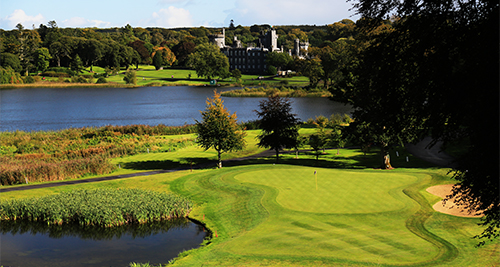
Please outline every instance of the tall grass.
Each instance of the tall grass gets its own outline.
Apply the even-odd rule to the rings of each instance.
[[[194,132],[194,126],[188,125],[177,127],[170,127],[163,125],[152,126],[142,125],[132,125],[128,126],[108,126],[97,128],[91,128],[69,129],[60,131],[36,132],[0,132],[0,139],[0,184],[4,185],[11,184],[60,180],[71,178],[77,178],[88,175],[95,175],[111,173],[116,167],[109,163],[109,159],[122,156],[150,152],[150,153],[172,151],[185,147],[194,142],[193,138],[163,138],[167,135],[188,134]]]
[[[271,87],[266,84],[266,87],[250,88],[246,87],[241,89],[235,90],[226,91],[221,93],[222,96],[231,97],[266,97],[270,95],[278,94],[282,97],[328,97],[332,96],[330,92],[326,90],[306,90],[301,87],[286,87],[282,85],[277,87]]]
[[[45,222],[49,224],[78,223],[82,225],[89,225],[109,227],[132,223],[142,223],[186,217],[192,208],[190,202],[185,198],[170,194],[138,189],[110,189],[103,188],[88,190],[77,190],[36,198],[20,199],[0,202],[0,220],[25,220]]]

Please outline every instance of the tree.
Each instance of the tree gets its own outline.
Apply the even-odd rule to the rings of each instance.
[[[191,66],[195,69],[198,76],[203,77],[210,79],[217,76],[220,77],[229,77],[229,62],[227,57],[220,51],[218,47],[212,44],[206,43],[196,46],[194,53],[189,56],[189,61]]]
[[[310,135],[308,143],[313,149],[315,153],[317,161],[319,158],[320,152],[321,154],[320,150],[323,149],[323,148],[325,144],[325,140],[317,133]]]
[[[276,153],[276,162],[279,162],[279,150],[286,148],[295,148],[297,145],[297,139],[299,135],[298,130],[298,120],[295,116],[297,115],[291,113],[291,103],[289,99],[282,98],[278,94],[269,96],[267,100],[260,101],[259,106],[260,110],[256,112],[259,118],[262,131],[258,136],[258,146],[273,149]]]
[[[267,54],[267,58],[266,61],[268,65],[270,65],[274,66],[280,71],[286,67],[290,64],[293,63],[293,58],[287,53],[286,53],[271,52]]]
[[[77,54],[73,59],[71,62],[70,66],[71,70],[76,71],[74,72],[79,73],[82,68],[82,62],[80,56]]]
[[[161,54],[163,52],[160,50],[161,51],[156,51],[153,57],[153,65],[154,65],[156,70],[160,70],[162,68],[163,64],[163,58]]]
[[[206,108],[204,111],[200,111],[202,116],[202,122],[195,120],[196,124],[197,139],[196,140],[199,146],[206,150],[213,148],[217,151],[218,157],[218,168],[222,168],[221,154],[227,152],[240,150],[244,148],[245,144],[245,132],[242,131],[237,123],[237,118],[236,113],[230,114],[228,110],[224,107],[221,95],[214,91],[214,98],[208,98],[206,102]]]
[[[126,83],[127,84],[131,84],[136,85],[137,83],[136,71],[131,70],[127,70],[123,79]]]
[[[242,75],[240,70],[239,69],[235,69],[231,71],[231,77],[235,78],[235,80],[237,83],[241,83],[241,79]]]
[[[455,140],[466,139],[470,142],[467,152],[457,160],[458,165],[454,171],[454,177],[458,182],[452,191],[457,204],[471,211],[484,210],[481,223],[485,228],[478,238],[497,238],[500,234],[500,219],[498,127],[499,115],[498,105],[499,93],[499,49],[494,44],[498,44],[499,20],[499,5],[498,1],[425,1],[419,4],[409,4],[405,1],[389,1],[359,0],[354,6],[363,17],[364,31],[368,32],[390,16],[396,15],[400,18],[393,23],[392,30],[375,34],[360,55],[360,64],[353,70],[352,85],[349,90],[350,100],[355,109],[353,127],[364,125],[370,128],[370,132],[389,143],[398,144],[416,141],[430,133],[436,142],[441,140],[446,144]]]
[[[321,60],[318,58],[313,58],[306,61],[305,64],[303,72],[304,75],[309,78],[310,83],[310,87],[315,88],[318,84],[321,77],[324,76],[324,72],[323,68],[321,64]]]
[[[337,149],[337,155],[341,154],[340,153],[340,148],[344,147],[347,141],[345,134],[343,134],[342,129],[343,131],[343,126],[339,125],[335,125],[331,131],[329,133],[327,139],[328,144],[332,147],[336,147]]]
[[[38,48],[35,52],[34,60],[35,66],[38,71],[45,71],[49,66],[50,59],[52,59],[52,57],[50,54],[48,49],[44,47],[40,48]]]
[[[103,44],[97,40],[93,39],[86,39],[86,40],[80,43],[79,48],[80,55],[84,66],[90,66],[90,70],[92,73],[92,67],[95,63],[99,61],[103,55],[104,49]]]
[[[0,66],[4,68],[10,67],[16,72],[20,72],[22,69],[21,64],[19,59],[16,55],[9,53],[1,53],[0,56]]]
[[[194,42],[190,41],[190,39],[186,38],[173,47],[172,50],[176,56],[178,62],[177,64],[181,66],[185,66],[188,59],[189,55],[193,53],[195,49],[195,45]]]
[[[140,55],[142,64],[150,64],[151,62],[151,54],[148,50],[145,45],[146,44],[145,42],[140,40],[136,40],[136,41],[129,43],[128,45],[134,49]]]

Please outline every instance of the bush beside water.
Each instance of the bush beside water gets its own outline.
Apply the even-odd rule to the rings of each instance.
[[[0,220],[25,220],[43,222],[50,224],[77,223],[81,225],[88,225],[110,227],[134,223],[142,223],[187,217],[192,207],[190,202],[185,198],[170,194],[138,189],[105,189],[77,190],[36,198],[20,199],[0,202]]]
[[[78,178],[88,175],[97,175],[110,173],[117,168],[108,161],[111,158],[148,152],[152,153],[174,151],[192,144],[195,140],[186,138],[171,139],[163,138],[162,135],[185,134],[194,133],[194,126],[188,125],[178,127],[137,125],[128,126],[108,126],[97,128],[85,128],[56,131],[25,132],[21,131],[9,132],[0,132],[0,184],[5,185],[22,183],[51,181],[72,178]]]

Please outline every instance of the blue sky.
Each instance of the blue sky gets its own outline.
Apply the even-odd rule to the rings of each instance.
[[[333,23],[346,18],[355,21],[360,17],[354,15],[355,11],[350,11],[352,3],[345,0],[234,0],[93,0],[76,1],[72,0],[48,0],[44,1],[24,0],[0,0],[0,29],[11,30],[19,23],[30,30],[34,24],[37,29],[41,23],[47,25],[48,21],[55,20],[59,27],[96,27],[100,28],[113,27],[122,27],[128,24],[134,27],[160,27],[164,28],[185,27],[215,27],[228,26],[232,18],[236,25],[250,26],[254,24],[287,25],[324,25]]]

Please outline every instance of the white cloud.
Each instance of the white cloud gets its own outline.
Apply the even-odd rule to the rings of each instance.
[[[355,13],[349,10],[353,4],[344,0],[311,0],[307,1],[299,0],[276,0],[272,1],[262,0],[236,0],[235,7],[225,11],[228,15],[226,19],[226,23],[233,19],[236,25],[240,25],[249,26],[255,24],[288,25],[313,24],[319,25],[330,24],[345,19],[357,20],[356,16],[353,18],[349,17]]]
[[[166,4],[168,5],[178,3],[182,3],[187,1],[185,0],[159,0],[158,3],[159,4]]]
[[[151,26],[171,28],[176,27],[193,27],[194,23],[191,15],[189,11],[182,8],[178,8],[171,6],[165,9],[161,9],[157,12],[153,12],[152,17],[152,23],[155,25],[149,25]]]
[[[80,17],[74,17],[69,19],[62,21],[62,26],[65,27],[109,27],[111,23],[103,21],[99,20],[91,20]]]
[[[13,13],[4,18],[0,19],[0,25],[5,25],[5,28],[13,28],[19,23],[20,23],[26,28],[32,28],[32,25],[35,25],[37,27],[41,24],[46,23],[46,19],[42,16],[44,15],[39,14],[35,16],[31,16],[27,15],[24,11],[20,9],[16,9]]]

